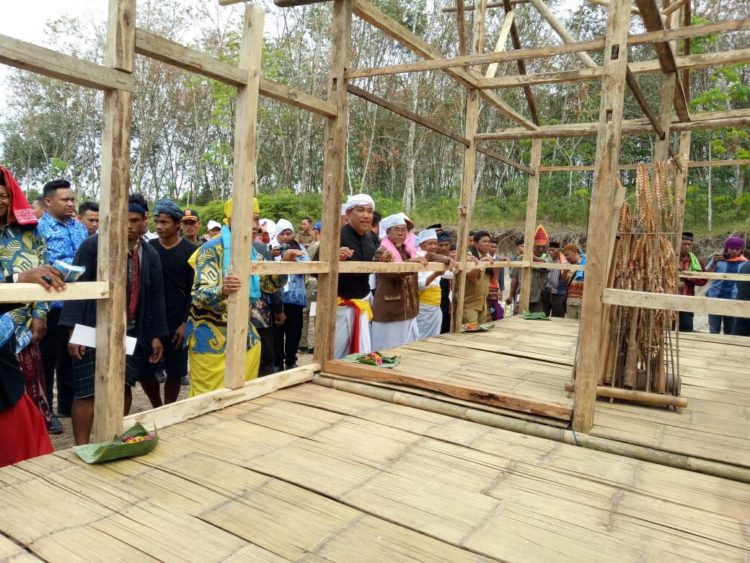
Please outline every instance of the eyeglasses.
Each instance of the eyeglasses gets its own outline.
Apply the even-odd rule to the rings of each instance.
[[[182,220],[183,225],[184,224],[193,225],[197,224],[197,221],[191,220]]]

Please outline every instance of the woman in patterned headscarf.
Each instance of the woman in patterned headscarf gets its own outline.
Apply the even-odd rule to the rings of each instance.
[[[4,272],[22,272],[49,263],[45,242],[36,229],[37,219],[16,181],[8,169],[0,167],[0,265]],[[24,376],[26,391],[37,406],[44,417],[49,431],[56,434],[62,433],[63,427],[52,413],[45,391],[44,375],[39,347],[39,342],[46,332],[46,321],[49,303],[45,302],[23,304],[8,311],[15,327],[16,352]]]

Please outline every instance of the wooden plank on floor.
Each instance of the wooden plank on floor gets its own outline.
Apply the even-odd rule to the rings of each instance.
[[[532,397],[493,393],[485,389],[473,389],[442,381],[410,376],[397,370],[391,370],[370,367],[335,360],[326,362],[324,372],[357,379],[400,384],[427,389],[460,398],[511,409],[564,420],[570,419],[572,411],[571,406],[560,403],[539,401]]]

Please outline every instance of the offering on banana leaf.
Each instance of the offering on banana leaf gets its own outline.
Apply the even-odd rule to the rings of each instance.
[[[462,332],[484,332],[488,331],[496,325],[494,323],[490,323],[480,324],[476,322],[470,322],[462,325]]]
[[[91,464],[101,463],[119,459],[139,456],[151,452],[156,446],[159,440],[156,430],[149,432],[138,422],[132,428],[110,441],[73,447],[73,451],[85,462]]]
[[[344,358],[344,361],[385,368],[392,368],[397,366],[400,362],[400,356],[387,356],[377,352],[372,352],[367,354],[359,353],[352,354]]]

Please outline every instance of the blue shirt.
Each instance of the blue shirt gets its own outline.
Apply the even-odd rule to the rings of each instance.
[[[46,242],[49,261],[50,265],[57,260],[61,260],[71,265],[76,253],[81,244],[88,236],[86,228],[79,222],[70,217],[64,222],[52,217],[49,213],[45,212],[40,219],[37,228],[38,232]],[[60,309],[64,302],[56,301],[52,303],[52,309]]]
[[[39,233],[46,242],[50,265],[56,260],[61,260],[67,263],[72,264],[75,255],[79,247],[83,241],[88,235],[86,228],[79,222],[72,218],[68,218],[65,222],[60,221],[49,214],[45,212],[39,221],[37,229]]]

